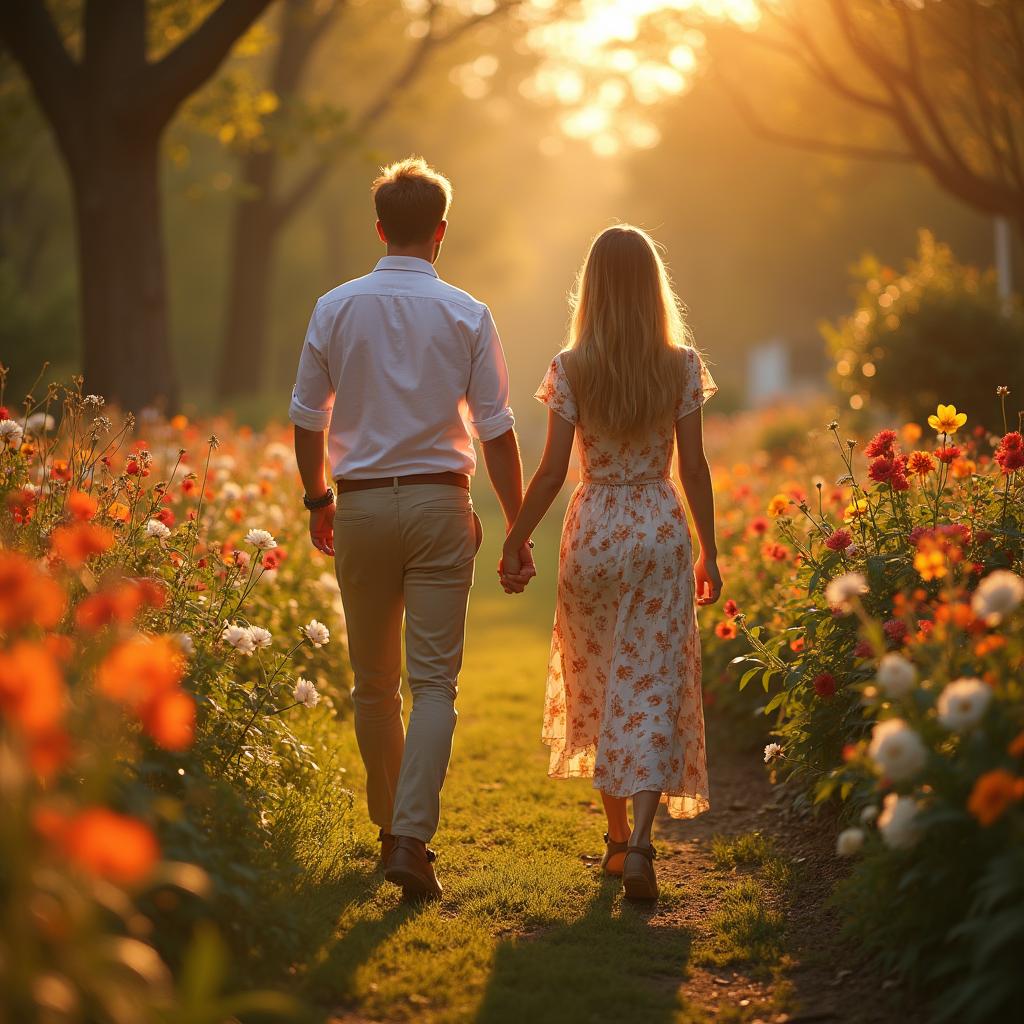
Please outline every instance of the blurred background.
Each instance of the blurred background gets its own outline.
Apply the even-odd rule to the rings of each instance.
[[[0,13],[0,359],[12,368],[6,396],[15,405],[47,360],[47,378],[85,370],[87,387],[134,409],[153,403],[200,412],[232,410],[244,421],[283,418],[307,318],[317,297],[340,281],[369,271],[380,254],[368,186],[380,164],[418,152],[453,179],[456,194],[439,272],[490,304],[506,345],[520,419],[535,422],[530,394],[564,337],[568,293],[591,236],[617,219],[644,225],[664,245],[676,284],[721,388],[720,413],[787,399],[829,401],[844,410],[975,399],[1022,378],[1024,340],[1012,294],[1024,208],[1017,140],[1022,116],[1019,4],[973,0],[389,0],[27,0]]]

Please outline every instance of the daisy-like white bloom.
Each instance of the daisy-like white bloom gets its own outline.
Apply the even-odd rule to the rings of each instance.
[[[782,755],[783,749],[781,745],[773,742],[766,745],[764,749],[764,762],[766,765]]]
[[[277,547],[277,542],[269,531],[261,529],[250,529],[246,535],[245,542],[254,546],[257,550],[264,551]]]
[[[221,640],[242,654],[251,655],[255,649],[255,644],[249,628],[238,624],[228,623],[224,626],[221,636]]]
[[[195,652],[195,646],[192,637],[186,633],[176,633],[174,638],[186,658],[191,658]]]
[[[93,394],[90,394],[85,396],[83,403],[86,407],[96,410],[103,407],[105,403],[105,399],[101,396]]]
[[[831,607],[847,612],[851,610],[853,600],[868,592],[868,587],[866,579],[860,572],[848,572],[830,581],[826,588],[825,597]]]
[[[902,719],[894,718],[877,723],[873,730],[868,752],[880,772],[895,783],[911,779],[923,769],[927,760],[927,748],[919,735]]]
[[[1007,615],[1014,611],[1024,600],[1024,579],[1009,570],[996,570],[984,578],[977,587],[972,599],[972,611],[989,626],[995,626]]]
[[[899,699],[910,693],[914,688],[917,677],[917,672],[915,667],[908,659],[897,653],[893,652],[883,656],[879,664],[876,677],[879,686],[884,694],[891,699]]]
[[[0,421],[0,442],[11,448],[18,448],[21,444],[23,437],[23,429],[19,423],[10,419],[4,419]]]
[[[877,805],[868,805],[863,808],[860,815],[861,824],[870,824],[877,819],[879,812]]]
[[[254,647],[258,649],[264,649],[269,648],[272,644],[273,639],[270,631],[263,627],[255,626],[250,626],[249,631]]]
[[[145,535],[152,538],[163,539],[169,536],[172,531],[162,521],[155,519],[151,519],[146,523],[145,530]]]
[[[280,442],[273,442],[268,444],[264,451],[264,455],[267,459],[285,463],[289,463],[294,461],[294,455],[292,449],[288,446]]]
[[[42,412],[38,412],[29,416],[25,422],[26,431],[31,434],[48,433],[54,429],[56,422],[53,416]]]
[[[228,502],[234,502],[240,499],[242,495],[242,488],[233,481],[229,480],[223,483],[220,492],[220,498]]]
[[[948,684],[940,694],[936,705],[939,720],[944,727],[955,733],[962,733],[977,725],[984,714],[991,700],[992,694],[991,688],[978,678],[961,678]]]
[[[889,848],[904,849],[912,847],[920,837],[920,828],[917,823],[918,807],[916,800],[912,797],[890,793],[885,798],[882,810],[878,818],[878,828],[883,840]]]
[[[300,627],[303,634],[315,648],[319,648],[330,642],[330,634],[328,628],[322,623],[313,618],[306,626]]]
[[[837,855],[841,857],[848,857],[853,856],[861,850],[865,840],[865,832],[859,827],[850,827],[840,832],[837,837],[836,848]]]
[[[320,696],[314,683],[307,679],[300,677],[297,681],[293,691],[293,695],[296,702],[301,704],[307,708],[314,708],[320,700]]]

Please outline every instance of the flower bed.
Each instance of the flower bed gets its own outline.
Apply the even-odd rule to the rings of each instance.
[[[255,1010],[281,1014],[289,1008],[280,995],[245,991],[294,926],[283,906],[268,929],[267,906],[298,869],[285,855],[292,806],[299,791],[341,792],[320,731],[347,681],[344,651],[316,616],[339,620],[337,585],[316,566],[304,537],[304,517],[285,513],[295,502],[294,462],[282,437],[236,430],[229,445],[182,418],[111,421],[100,398],[51,387],[43,402],[0,412],[0,776],[5,808],[0,833],[3,864],[0,1002],[10,1020],[27,1020],[48,1012],[126,1021],[152,1021],[186,1005],[193,1021]]]
[[[862,449],[829,425],[843,468],[835,489],[820,484],[812,501],[782,491],[766,503],[781,542],[797,553],[795,570],[734,619],[747,645],[735,666],[741,685],[761,681],[776,741],[764,753],[774,772],[797,786],[805,803],[839,800],[851,825],[838,836],[838,853],[861,855],[839,896],[852,931],[890,964],[943,995],[934,1019],[965,1021],[1006,1020],[1024,997],[1024,982],[1018,968],[1024,948],[1024,747],[1022,532],[1024,505],[1024,441],[1018,431],[965,433],[966,415],[941,405],[928,420],[937,440],[929,445],[916,425],[880,432]]]

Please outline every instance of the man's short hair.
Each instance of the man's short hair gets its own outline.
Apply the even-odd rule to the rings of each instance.
[[[447,178],[433,169],[420,157],[410,157],[382,168],[372,187],[376,211],[387,241],[400,246],[430,242],[439,224],[446,218],[452,197],[452,187]]]

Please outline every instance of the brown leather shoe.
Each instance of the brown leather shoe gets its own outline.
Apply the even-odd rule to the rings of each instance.
[[[379,864],[382,869],[385,868],[395,845],[395,837],[391,834],[386,832],[381,828],[378,835],[378,841],[381,845],[380,859]]]
[[[384,874],[386,881],[401,886],[406,897],[415,898],[438,899],[442,896],[442,889],[436,877],[433,866],[436,855],[433,851],[428,849],[423,841],[411,837],[395,836],[393,849],[388,859]]]
[[[654,845],[644,847],[629,845],[623,867],[623,881],[624,893],[627,899],[651,901],[658,899],[658,886],[653,862],[656,856]]]
[[[628,851],[628,842],[611,841],[607,832],[604,836],[606,850],[600,866],[604,873],[609,876],[621,876],[623,871],[624,854]]]

